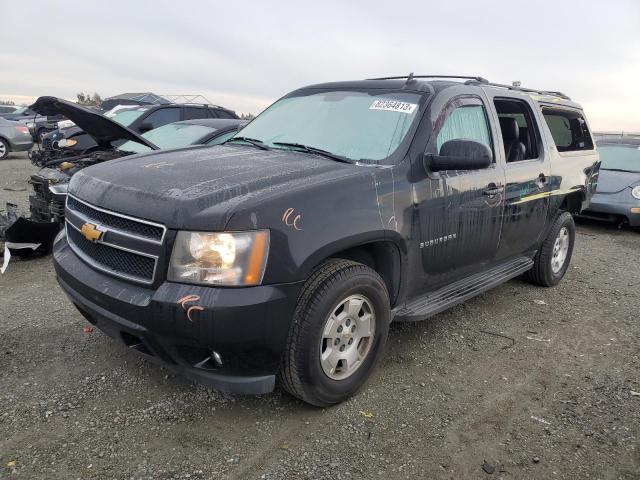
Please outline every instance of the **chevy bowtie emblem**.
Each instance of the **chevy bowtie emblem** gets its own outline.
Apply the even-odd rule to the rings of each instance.
[[[81,232],[87,240],[94,242],[99,241],[105,232],[98,226],[94,224],[90,223],[86,223],[81,227]]]

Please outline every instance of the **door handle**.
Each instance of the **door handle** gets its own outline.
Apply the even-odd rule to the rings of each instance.
[[[546,177],[544,173],[540,173],[537,180],[538,187],[541,189],[544,188],[545,185],[548,181],[548,177]]]
[[[488,188],[483,191],[483,195],[492,197],[501,193],[505,190],[503,186],[498,187],[494,185],[490,185]]]

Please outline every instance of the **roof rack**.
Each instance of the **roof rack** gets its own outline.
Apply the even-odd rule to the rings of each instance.
[[[561,92],[557,91],[540,90],[536,89],[532,89],[511,85],[502,84],[487,81],[483,82],[477,82],[483,85],[490,86],[529,93],[537,93],[543,95],[555,96],[567,100],[571,100],[571,98]],[[468,81],[464,83],[471,84],[477,83],[473,81]]]
[[[226,108],[219,105],[207,103],[190,102],[187,102],[183,103],[178,103],[176,104],[190,106],[195,106],[210,107],[222,109],[227,110]]]
[[[397,80],[406,79],[406,84],[411,83],[414,79],[423,78],[427,78],[458,79],[466,79],[465,84],[473,85],[477,84],[489,86],[530,93],[537,93],[543,95],[555,96],[567,100],[571,100],[571,98],[561,92],[556,91],[552,91],[532,89],[517,86],[495,83],[491,82],[485,78],[480,76],[447,75],[415,75],[411,72],[409,75],[374,78],[367,79],[369,80]]]
[[[409,75],[374,78],[370,78],[366,80],[392,80],[407,79],[407,83],[410,83],[413,79],[422,78],[429,78],[462,79],[467,79],[474,80],[480,83],[488,83],[488,81],[482,77],[478,76],[449,75],[415,75],[411,72]]]

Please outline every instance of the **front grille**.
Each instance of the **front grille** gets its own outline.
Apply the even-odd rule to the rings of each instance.
[[[111,247],[107,245],[90,241],[74,228],[70,226],[67,230],[68,238],[73,246],[93,262],[97,263],[99,267],[121,276],[123,275],[134,279],[138,279],[149,282],[153,280],[155,263],[155,259],[130,252]]]
[[[161,227],[144,223],[120,216],[115,215],[99,210],[79,201],[73,197],[69,196],[66,204],[69,209],[77,212],[91,220],[95,221],[107,227],[109,227],[131,234],[161,242],[165,230]]]
[[[120,277],[147,284],[153,283],[157,264],[162,251],[162,243],[165,232],[164,226],[97,208],[68,194],[66,216],[68,242],[76,254],[87,263],[95,268]],[[83,227],[88,225],[103,232],[99,238],[91,240],[85,237]]]

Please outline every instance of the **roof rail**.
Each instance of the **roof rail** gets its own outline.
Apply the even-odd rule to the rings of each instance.
[[[466,79],[466,84],[474,85],[477,84],[502,88],[530,93],[537,93],[543,95],[555,96],[567,100],[571,100],[571,98],[561,92],[556,91],[552,91],[532,89],[510,85],[494,83],[480,76],[447,75],[415,75],[411,73],[408,75],[374,78],[366,79],[369,80],[397,80],[406,79],[406,84],[411,83],[414,79],[423,78],[431,78],[435,79],[439,78],[446,79]]]
[[[222,109],[226,110],[228,109],[219,105],[207,103],[189,102],[185,102],[183,103],[177,103],[180,105],[193,106],[210,107]]]
[[[561,92],[544,90],[532,89],[517,86],[495,83],[486,81],[484,82],[475,82],[472,80],[464,83],[471,84],[481,83],[484,86],[490,86],[529,93],[537,93],[543,95],[555,96],[567,100],[571,100],[571,98]]]
[[[449,75],[414,75],[412,72],[408,75],[373,78],[366,79],[369,80],[394,80],[407,79],[407,83],[411,82],[413,79],[424,78],[433,78],[456,79],[467,79],[474,80],[480,83],[488,83],[488,81],[482,77],[478,76]]]

